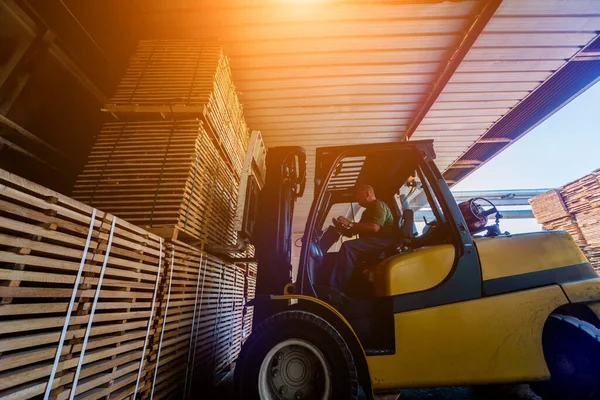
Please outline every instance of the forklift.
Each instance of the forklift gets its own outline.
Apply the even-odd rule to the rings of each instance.
[[[253,332],[243,346],[235,367],[235,389],[239,399],[285,400],[374,398],[375,394],[398,393],[400,389],[527,382],[543,399],[582,400],[600,399],[600,278],[569,234],[558,231],[512,235],[499,232],[497,208],[478,199],[458,205],[436,164],[433,141],[409,141],[394,143],[317,148],[313,199],[302,239],[292,243],[292,224],[295,201],[303,195],[306,182],[306,153],[301,147],[280,147],[268,149],[266,183],[259,196],[255,235],[258,268],[256,297],[247,305],[254,308]],[[354,270],[348,290],[343,293],[326,285],[338,247],[348,234],[331,219],[341,214],[355,220],[362,210],[355,202],[355,187],[372,185],[379,200],[385,202],[394,213],[396,245],[364,258]],[[293,245],[301,246],[298,272],[292,276],[291,254]],[[436,218],[420,221],[415,216],[425,209]],[[497,223],[489,228],[487,221],[495,212]]]

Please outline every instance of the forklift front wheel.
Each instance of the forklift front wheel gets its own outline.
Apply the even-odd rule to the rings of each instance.
[[[325,400],[331,397],[331,369],[322,352],[313,344],[304,340],[296,339],[288,339],[274,346],[265,357],[260,367],[258,382],[259,392],[269,399],[292,398],[312,397],[316,393],[320,400]]]
[[[356,399],[358,395],[358,375],[352,355],[344,339],[332,325],[317,315],[303,311],[284,311],[268,318],[257,327],[244,345],[237,361],[234,380],[238,398],[267,400],[336,399]]]
[[[558,318],[552,317],[547,321],[544,331],[543,340],[544,353],[551,375],[551,380],[532,384],[532,388],[545,400],[595,400],[600,399],[600,337],[598,329],[574,318],[559,315]]]

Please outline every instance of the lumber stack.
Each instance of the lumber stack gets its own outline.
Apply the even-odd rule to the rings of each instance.
[[[248,176],[246,159],[256,159],[258,175],[264,180],[264,153],[258,145],[248,152],[250,134],[232,78],[228,59],[217,42],[196,40],[145,40],[140,42],[130,61],[127,71],[110,102],[103,108],[123,122],[107,123],[98,136],[86,166],[77,181],[74,197],[85,203],[99,207],[170,240],[177,240],[198,245],[235,245],[241,225],[239,213],[243,212]]]
[[[582,249],[591,263],[600,271],[600,169],[575,181],[569,183],[556,190],[549,191],[535,197],[530,200],[534,215],[546,230],[564,230],[571,234]]]
[[[535,217],[541,224],[566,218],[571,218],[571,214],[567,209],[560,193],[558,190],[550,190],[532,198],[530,202]]]
[[[580,227],[582,234],[585,239],[586,243],[592,246],[596,246],[600,247],[600,207],[598,208],[592,209],[585,212],[577,213],[577,221]]]
[[[561,187],[560,190],[561,195],[569,212],[576,214],[585,213],[595,209],[600,208],[600,170],[576,180]]]
[[[587,243],[579,225],[578,224],[576,219],[573,215],[569,217],[566,217],[542,223],[543,228],[546,230],[563,230],[571,235],[578,245],[582,246],[587,244]]]
[[[230,367],[235,360],[241,348],[243,323],[245,275],[243,269],[202,252],[183,243],[174,242],[167,254],[168,271],[165,276],[165,284],[162,288],[162,297],[159,307],[159,322],[153,342],[153,349],[156,355],[153,359],[156,370],[154,383],[144,395],[148,397],[153,390],[153,398],[160,399],[186,396],[192,393],[198,393],[202,384],[212,384],[219,372]]]
[[[171,240],[193,240],[210,244],[236,244],[236,231],[234,225],[239,180],[223,162],[213,140],[206,130],[206,122],[195,120],[125,122],[107,123],[98,136],[89,156],[88,162],[79,176],[73,194],[75,199],[110,212],[130,222]]]
[[[144,349],[153,331],[153,300],[161,270],[161,239],[135,226],[6,172],[0,171],[0,323],[0,396],[23,399],[39,396],[45,393],[53,367],[57,366],[50,395],[57,399],[69,399],[82,351],[84,355],[75,391],[79,398],[96,398],[100,397],[123,398],[132,394],[137,384],[143,387],[148,377],[143,365],[139,381],[140,362],[148,357],[149,348]],[[65,318],[74,292],[72,312],[66,323]],[[60,358],[56,359],[59,343],[63,343]],[[66,336],[60,336],[66,324]],[[76,282],[80,270],[80,282]]]
[[[245,265],[226,262],[179,241],[167,241],[128,222],[0,170],[0,398],[26,399],[43,396],[51,380],[51,398],[68,399],[74,386],[77,398],[92,399],[103,397],[114,399],[133,398],[169,398],[198,393],[197,382],[212,383],[219,372],[229,368],[238,355],[246,326],[245,300],[254,296],[255,275]],[[72,298],[72,313],[68,313]],[[50,378],[55,365],[54,379]]]
[[[249,302],[254,299],[256,290],[256,284],[258,265],[256,258],[256,251],[254,245],[248,245],[242,256],[247,260],[254,260],[248,262],[245,264],[246,274],[246,278],[244,292],[244,296],[245,302]],[[252,331],[253,315],[254,306],[246,306],[244,309],[243,318],[242,343],[246,341]]]
[[[142,40],[130,60],[126,74],[118,86],[116,92],[103,110],[120,116],[137,118],[141,116],[160,119],[167,116],[179,119],[192,115],[204,119],[227,159],[239,176],[248,145],[249,132],[231,75],[229,60],[224,54],[218,42],[193,40]]]

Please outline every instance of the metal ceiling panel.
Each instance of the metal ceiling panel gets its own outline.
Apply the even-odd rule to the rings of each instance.
[[[510,0],[504,3],[501,7],[507,11],[506,16],[501,12],[492,20],[488,26],[488,32],[505,32],[509,34],[516,31],[525,32],[586,32],[591,33],[596,32],[600,19],[597,8],[594,14],[575,16],[571,16],[569,13],[571,5],[576,5],[578,1],[571,1],[567,2],[554,0],[549,0],[549,2],[559,2],[563,4],[563,12],[565,16],[557,17],[545,15],[542,8],[534,15],[532,10],[529,15],[519,15],[517,10],[512,3],[519,3],[524,1],[514,0]]]
[[[535,0],[531,1],[504,0],[439,96],[413,135],[412,139],[421,139],[424,135],[438,139],[445,131],[457,136],[455,129],[468,129],[471,133],[472,142],[462,140],[454,155],[446,154],[437,161],[440,168],[446,170],[444,176],[453,183],[461,179],[511,143],[512,137],[495,135],[495,126],[516,126],[502,122],[511,118],[514,110],[539,90],[566,66],[595,38],[600,30],[600,4],[596,1]],[[514,132],[515,138],[524,132]],[[432,133],[433,128],[439,128],[439,132]],[[546,118],[540,113],[536,118]]]
[[[529,47],[538,47],[547,46],[551,47],[562,46],[579,46],[583,43],[587,43],[594,38],[595,32],[570,33],[556,32],[532,33],[522,33],[516,32],[507,37],[503,34],[483,33],[478,40],[478,45],[482,47],[505,47],[503,46],[517,47],[525,45]],[[497,11],[496,15],[500,15]]]
[[[250,128],[262,131],[267,146],[292,145],[305,146],[308,156],[308,181],[305,196],[297,203],[293,231],[302,233],[312,198],[315,148],[319,146],[404,140],[409,133],[412,139],[433,138],[436,142],[439,166],[449,177],[458,179],[478,161],[463,157],[475,144],[486,152],[474,151],[468,154],[492,155],[493,149],[507,146],[508,142],[496,142],[484,135],[549,80],[600,32],[600,8],[597,0],[505,0],[498,6],[499,0],[442,1],[436,0],[395,1],[339,0],[292,1],[288,0],[128,0],[102,0],[103,9],[125,17],[126,25],[119,28],[123,35],[134,33],[139,39],[218,38],[230,59],[233,76]],[[107,28],[99,25],[93,15],[86,17],[91,32],[106,32]],[[77,10],[85,9],[75,0],[65,0]]]
[[[548,60],[544,59],[540,60],[526,60],[490,59],[492,60],[472,61],[463,61],[456,71],[458,73],[488,72],[497,73],[503,72],[546,71],[555,71],[563,65],[566,60]],[[529,48],[524,48],[521,50],[525,51]]]

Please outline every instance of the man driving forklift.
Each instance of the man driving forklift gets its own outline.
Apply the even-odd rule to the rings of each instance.
[[[341,291],[345,291],[356,264],[360,257],[386,249],[396,244],[393,232],[394,220],[393,214],[387,204],[377,199],[373,187],[369,185],[363,185],[358,187],[355,194],[357,203],[365,209],[358,223],[353,222],[342,216],[335,218],[334,224],[340,226],[342,230],[346,230],[345,236],[361,235],[357,238],[343,243],[334,261],[330,278],[330,286]]]
[[[359,399],[359,387],[368,398],[406,388],[527,382],[535,385],[535,390],[547,400],[597,400],[600,389],[600,279],[571,236],[563,231],[477,237],[472,236],[486,226],[491,207],[487,212],[476,198],[460,207],[435,162],[433,141],[412,141],[318,148],[316,152],[313,200],[305,227],[296,279],[292,281],[291,248],[294,204],[304,190],[306,153],[300,148],[270,148],[267,158],[266,184],[262,190],[256,233],[256,250],[259,266],[256,281],[256,297],[246,306],[253,307],[253,328],[236,361],[235,384],[239,399]],[[345,260],[329,249],[350,221],[334,218],[356,198],[356,188],[369,182],[398,219],[392,230],[402,251],[381,251],[368,267],[367,280],[344,296],[325,284],[331,276],[326,267]],[[416,227],[414,212],[427,209],[434,217]],[[330,218],[334,219],[335,230],[325,226]],[[358,276],[358,263],[352,277]],[[381,223],[377,233],[387,224]]]

